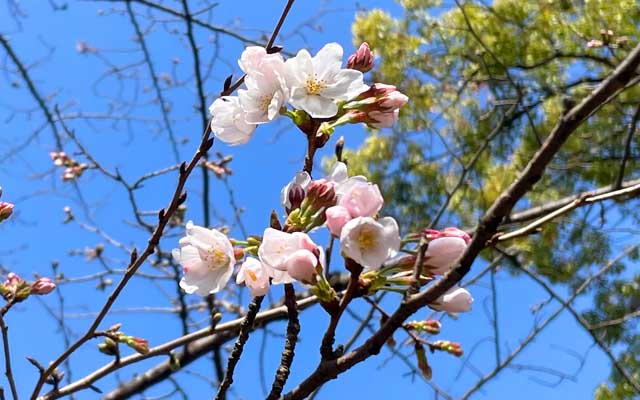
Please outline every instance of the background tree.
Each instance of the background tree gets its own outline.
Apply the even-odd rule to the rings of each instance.
[[[638,39],[638,3],[631,1],[603,2],[523,2],[515,1],[439,3],[441,2],[403,0],[404,16],[394,17],[379,8],[360,14],[353,26],[355,42],[367,41],[381,59],[373,80],[403,82],[397,86],[412,99],[409,108],[402,110],[400,123],[389,136],[373,133],[360,148],[347,156],[351,167],[372,174],[394,199],[386,209],[400,220],[418,227],[461,224],[472,230],[478,218],[509,185],[540,146],[557,120],[607,77]],[[602,204],[588,201],[590,194],[637,186],[638,137],[636,133],[640,110],[638,87],[629,87],[583,124],[562,149],[540,183],[519,203],[522,210],[505,219],[501,229],[518,229],[562,206],[579,209],[553,219],[554,223],[528,229],[525,235],[482,255],[489,260],[504,256],[494,267],[504,273],[529,276],[542,286],[557,286],[573,292],[609,258],[626,246],[634,248],[582,295],[594,299],[582,307],[566,306],[582,327],[591,333],[603,352],[617,347],[614,357],[619,366],[635,373],[629,378],[638,381],[638,355],[633,346],[639,340],[636,317],[640,299],[636,244],[639,213],[634,193]],[[597,394],[603,398],[632,398],[635,392],[614,366],[609,386],[603,383]]]

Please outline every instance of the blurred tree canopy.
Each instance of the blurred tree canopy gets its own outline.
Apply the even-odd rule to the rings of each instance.
[[[360,13],[353,25],[354,43],[368,42],[377,58],[374,82],[400,82],[398,88],[412,100],[401,112],[400,122],[389,135],[373,131],[361,147],[344,152],[352,171],[367,175],[382,186],[387,202],[385,211],[413,229],[459,225],[473,231],[475,222],[524,167],[564,111],[583,99],[612,72],[639,39],[640,6],[634,0],[596,1],[590,0],[534,1],[500,0],[492,2],[472,1],[448,3],[431,0],[400,0],[405,15],[397,19],[379,8]],[[490,260],[500,251],[509,256],[500,266],[516,275],[531,270],[542,283],[574,290],[625,247],[627,258],[617,258],[584,294],[590,299],[575,317],[605,348],[614,348],[619,365],[631,372],[631,378],[640,381],[640,334],[636,318],[640,307],[640,273],[637,268],[640,209],[636,198],[583,205],[531,234],[511,241],[483,254]],[[622,188],[638,179],[639,143],[636,127],[640,114],[640,87],[629,87],[581,126],[562,149],[541,182],[516,209],[531,210],[504,221],[504,231],[515,229],[545,215],[544,208],[590,191]],[[602,384],[594,395],[599,399],[633,398],[635,391],[614,367],[609,381]]]

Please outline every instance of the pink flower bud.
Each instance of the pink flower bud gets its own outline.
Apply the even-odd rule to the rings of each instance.
[[[12,272],[10,272],[7,276],[7,278],[4,283],[4,286],[8,288],[13,288],[18,286],[23,280],[21,277],[16,274]]]
[[[434,303],[429,306],[435,310],[453,313],[457,313],[470,311],[473,300],[472,296],[466,289],[455,286],[450,289]]]
[[[312,204],[314,209],[319,209],[322,207],[329,207],[335,205],[337,198],[334,188],[334,184],[323,179],[311,181],[307,189],[307,201]]]
[[[45,295],[53,291],[56,287],[55,283],[49,278],[44,277],[40,278],[33,283],[31,287],[31,293],[37,295]]]
[[[302,249],[294,252],[288,257],[284,265],[288,274],[294,279],[306,284],[315,284],[316,266],[318,263],[318,258],[308,250]]]
[[[11,216],[13,212],[14,206],[12,203],[4,202],[0,202],[0,222],[5,220],[9,218]]]
[[[288,199],[290,204],[287,208],[288,213],[293,210],[299,208],[305,196],[305,190],[301,185],[297,184],[293,184],[289,189],[288,194]]]
[[[459,257],[464,253],[471,238],[467,233],[456,228],[447,228],[443,231],[431,230],[425,230],[424,232],[430,240],[428,248],[425,254],[424,268],[430,273],[434,275],[441,275],[447,273],[453,266]]]
[[[393,91],[380,99],[379,104],[381,108],[391,111],[398,109],[403,106],[406,105],[409,99],[407,96],[398,91]]]
[[[339,205],[328,208],[325,212],[326,216],[326,223],[328,228],[333,236],[340,237],[341,232],[344,225],[352,219],[352,218],[348,210],[344,207]]]
[[[370,98],[379,98],[389,94],[397,90],[396,86],[382,83],[375,83],[370,86],[369,90],[366,91],[358,96],[356,100],[360,100]]]
[[[369,121],[367,121],[367,125],[377,129],[388,128],[392,126],[398,119],[399,115],[399,110],[395,110],[390,112],[376,111],[372,111],[367,114]]]
[[[364,73],[369,71],[373,68],[374,64],[374,58],[372,53],[367,42],[363,42],[357,50],[356,52],[349,56],[347,64],[347,68],[356,70],[360,71]]]
[[[448,227],[441,231],[430,229],[424,229],[423,232],[431,240],[442,237],[455,237],[462,238],[467,245],[471,240],[471,236],[466,232],[454,227]]]

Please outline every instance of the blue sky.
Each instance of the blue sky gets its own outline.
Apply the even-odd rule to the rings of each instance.
[[[0,33],[8,36],[21,59],[32,67],[33,80],[51,108],[58,104],[63,114],[75,112],[109,114],[116,119],[126,114],[132,121],[67,121],[80,140],[107,169],[119,168],[130,182],[143,173],[175,164],[165,132],[160,129],[158,107],[144,86],[151,86],[144,64],[128,71],[142,77],[142,88],[127,79],[120,87],[114,78],[100,79],[108,68],[98,56],[78,54],[75,46],[79,39],[100,50],[98,54],[118,66],[142,60],[122,3],[69,2],[67,10],[54,11],[46,2],[23,4],[27,16],[20,19],[21,27],[7,14],[6,3],[0,6]],[[128,247],[145,245],[147,234],[131,226],[132,215],[125,191],[94,171],[87,171],[78,184],[89,212],[85,213],[74,186],[60,182],[60,171],[53,169],[47,154],[54,149],[51,132],[47,126],[23,151],[12,152],[43,124],[42,114],[18,77],[5,71],[15,69],[2,51],[0,69],[5,79],[0,80],[0,157],[0,184],[4,190],[3,200],[16,202],[16,217],[1,226],[0,266],[30,278],[32,274],[51,275],[51,262],[59,262],[61,272],[69,278],[100,272],[101,266],[69,252],[105,242],[103,237],[88,232],[75,223],[63,224],[65,206],[70,206],[80,222],[99,227]],[[580,361],[566,349],[585,357],[577,379],[549,388],[535,379],[554,380],[537,372],[505,370],[473,397],[481,399],[559,399],[591,397],[594,388],[608,376],[610,365],[568,314],[563,314],[514,361],[521,365],[551,366],[567,373],[580,368]],[[271,209],[279,209],[279,192],[303,163],[305,139],[283,121],[259,128],[250,144],[232,148],[216,142],[213,151],[233,155],[231,183],[236,201],[245,210],[241,219],[250,233],[260,234],[266,225]],[[322,2],[308,0],[296,3],[278,42],[291,52],[306,46],[316,52],[325,42],[341,42],[347,54],[352,48],[350,28],[357,8],[380,7],[397,16],[402,10],[392,1]],[[155,24],[148,44],[159,73],[170,73],[174,68],[186,84],[168,92],[182,159],[191,157],[200,136],[200,121],[194,111],[195,91],[190,79],[191,63],[184,36],[172,33],[172,29],[183,30],[183,23],[168,22]],[[410,370],[402,361],[386,351],[349,371],[339,380],[328,383],[317,399],[337,399],[352,393],[364,398],[384,399],[405,396],[432,398],[432,390],[418,378],[405,375]],[[37,300],[19,304],[8,316],[16,378],[20,393],[30,393],[37,374],[24,357],[29,354],[45,364],[64,349],[55,320]],[[530,310],[547,296],[525,277],[514,278],[499,272],[497,279],[503,354],[508,354],[532,329],[534,322],[552,313],[553,303],[535,317]],[[473,311],[454,320],[445,317],[441,338],[460,342],[468,353],[478,343],[469,362],[485,374],[493,367],[494,356],[489,319],[490,298],[488,277],[471,288],[476,300]],[[281,10],[281,2],[221,1],[212,11],[212,22],[257,38],[271,30]],[[215,40],[221,44],[207,86],[209,103],[229,73],[240,74],[235,61],[244,47],[238,40],[195,29],[205,63],[216,55]],[[118,313],[107,318],[103,326],[122,321],[124,332],[149,339],[153,346],[180,335],[176,317],[165,313]],[[328,317],[317,307],[303,313],[301,339],[287,389],[305,377],[317,364],[319,341]],[[83,333],[91,320],[73,317],[97,311],[109,293],[95,289],[95,283],[62,285],[71,336]],[[259,353],[265,331],[259,330],[252,335],[236,373],[235,395],[247,399],[261,398]],[[458,397],[477,380],[472,368],[463,368],[463,361],[443,353],[429,356],[434,372],[434,383]],[[174,293],[171,283],[134,279],[113,309],[133,307],[170,307],[165,292]],[[141,209],[155,211],[167,204],[176,176],[171,174],[151,182],[137,194]],[[269,324],[264,366],[268,386],[277,366],[282,345],[283,323]],[[91,342],[71,358],[74,379],[109,361]],[[212,193],[213,223],[233,223],[228,193],[222,182],[214,179]],[[212,397],[211,383],[186,372],[175,375],[195,398]],[[194,175],[189,185],[188,218],[202,224],[200,176]],[[128,380],[134,374],[163,360],[157,357],[97,383],[106,392],[115,386],[117,379]],[[356,126],[339,130],[353,148],[366,137],[366,132]],[[129,255],[107,244],[104,257],[114,266],[123,266]],[[347,341],[356,325],[348,315],[339,329],[337,343]],[[210,361],[204,359],[188,368],[210,378],[214,376]],[[164,249],[175,247],[181,230],[174,230],[161,242]],[[121,90],[120,96],[136,100],[134,105],[122,105],[110,98]],[[400,298],[389,294],[382,305],[391,312]],[[157,396],[171,390],[168,384],[150,389],[146,395]],[[40,299],[56,311],[59,305],[56,295]],[[79,392],[77,399],[97,399],[95,392]],[[362,316],[369,310],[362,301],[353,310]],[[202,323],[207,314],[193,312],[193,320]],[[319,156],[332,154],[332,141]],[[415,316],[422,319],[430,312],[424,309]],[[146,264],[142,270],[154,274],[154,268]],[[73,147],[67,140],[65,150],[73,154]],[[140,16],[141,26],[149,27],[148,21]],[[280,298],[281,288],[275,289],[273,298]],[[195,304],[200,299],[190,295],[188,301]],[[194,10],[202,5],[191,1]],[[236,226],[231,234],[240,236]]]

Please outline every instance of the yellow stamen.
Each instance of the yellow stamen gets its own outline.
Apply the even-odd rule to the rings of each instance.
[[[315,95],[320,94],[321,91],[326,88],[327,84],[325,80],[320,80],[316,79],[314,74],[313,78],[312,76],[308,77],[306,82],[307,92],[310,95]]]
[[[207,264],[207,267],[211,270],[213,270],[227,266],[229,264],[230,260],[229,256],[219,249],[214,247],[212,247],[207,250],[207,254],[204,258]]]
[[[257,281],[257,277],[253,271],[246,269],[245,272],[253,282]]]
[[[361,251],[369,250],[377,245],[377,239],[375,231],[371,228],[365,226],[362,229],[357,239],[358,244]]]

